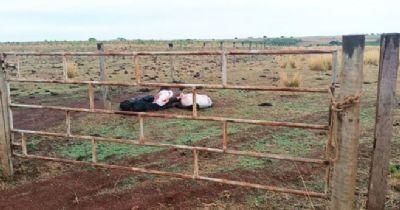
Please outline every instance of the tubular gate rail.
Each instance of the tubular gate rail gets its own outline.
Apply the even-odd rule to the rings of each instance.
[[[22,153],[14,153],[14,156],[31,159],[37,159],[61,162],[96,166],[105,168],[118,169],[189,179],[204,180],[240,186],[250,187],[274,191],[314,197],[327,198],[330,176],[331,162],[328,156],[330,147],[326,147],[326,156],[322,159],[306,158],[280,154],[263,153],[251,151],[239,151],[228,148],[228,136],[227,132],[229,123],[242,123],[266,126],[281,126],[295,128],[324,130],[331,131],[331,124],[324,125],[289,122],[271,121],[208,116],[199,116],[196,105],[196,92],[200,89],[237,89],[259,91],[277,91],[323,93],[329,93],[329,88],[291,88],[287,87],[230,85],[227,81],[227,55],[278,55],[301,54],[332,54],[333,65],[332,84],[330,88],[334,88],[336,82],[337,54],[336,50],[248,50],[244,51],[188,51],[184,52],[176,51],[154,52],[107,52],[103,53],[79,52],[40,53],[36,52],[11,52],[3,53],[3,56],[17,56],[16,68],[17,72],[16,78],[12,78],[6,73],[6,82],[8,101],[8,109],[10,116],[10,124],[11,132],[21,134],[21,143],[12,142],[12,145],[21,147]],[[325,192],[320,192],[283,188],[279,187],[203,176],[199,174],[199,151],[204,151],[237,155],[268,158],[324,165],[326,167],[325,182]],[[133,112],[102,109],[96,109],[94,102],[94,85],[137,86],[191,88],[193,95],[193,109],[191,115],[164,114],[151,112]],[[141,78],[140,56],[162,56],[175,55],[180,56],[221,55],[221,84],[184,84],[162,83],[144,83]],[[133,167],[106,164],[97,162],[96,146],[98,141],[102,141],[126,144],[172,148],[191,150],[193,154],[193,174],[176,173]],[[222,148],[216,148],[147,142],[144,133],[144,118],[169,118],[191,120],[214,121],[221,123],[222,140]],[[26,104],[12,103],[10,95],[10,83],[47,83],[70,84],[86,84],[88,90],[89,108],[75,108],[59,106],[49,106]],[[131,82],[95,81],[74,80],[67,77],[67,56],[132,56],[134,65],[136,80]],[[137,116],[139,120],[140,133],[138,140],[122,139],[84,135],[76,135],[71,132],[71,112],[98,113]],[[26,139],[26,134],[31,134],[56,137],[65,137],[80,140],[90,140],[92,145],[92,162],[88,162],[28,154]],[[13,126],[12,109],[17,107],[32,109],[51,109],[65,112],[66,132],[62,133],[16,129]],[[63,80],[32,79],[21,78],[19,70],[19,56],[61,56],[63,61]],[[329,144],[329,137],[325,142]]]

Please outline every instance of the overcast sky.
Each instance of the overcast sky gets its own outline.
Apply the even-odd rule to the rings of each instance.
[[[275,36],[300,36],[335,35],[365,33],[400,32],[400,0],[252,0],[142,0],[138,1],[118,0],[0,0],[0,41],[77,40],[86,40],[90,37],[104,40],[120,37],[131,39],[152,39],[221,38]]]

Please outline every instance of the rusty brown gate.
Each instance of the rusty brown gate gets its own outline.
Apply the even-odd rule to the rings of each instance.
[[[269,121],[253,119],[244,119],[210,116],[200,116],[197,110],[196,103],[193,103],[193,110],[191,115],[183,115],[148,112],[131,112],[96,108],[94,102],[94,86],[129,86],[190,88],[194,96],[198,89],[229,89],[255,91],[274,91],[301,92],[327,94],[332,93],[336,83],[337,55],[337,50],[239,50],[227,51],[219,50],[217,51],[173,51],[151,52],[70,52],[50,53],[28,52],[8,52],[2,54],[3,58],[10,56],[50,56],[61,57],[63,62],[63,79],[58,80],[21,78],[18,61],[16,65],[17,73],[15,77],[5,72],[5,78],[7,102],[7,110],[9,114],[9,120],[10,132],[21,134],[21,143],[11,142],[13,146],[21,147],[21,154],[14,151],[13,155],[20,158],[35,159],[94,166],[112,169],[117,169],[188,179],[203,180],[240,186],[256,188],[277,192],[281,192],[314,197],[327,198],[332,161],[329,157],[329,146],[326,147],[326,153],[323,159],[306,158],[280,154],[263,153],[252,151],[241,151],[229,148],[227,130],[230,123],[241,123],[268,126],[278,126],[294,128],[324,130],[331,132],[332,128],[329,122],[325,125],[277,121]],[[279,187],[225,179],[208,177],[199,174],[199,155],[200,151],[246,156],[258,157],[309,163],[322,165],[326,167],[325,184],[325,192],[320,192],[283,188]],[[324,88],[301,88],[266,86],[232,85],[227,82],[227,55],[296,55],[298,54],[331,54],[333,66],[332,81],[331,86]],[[141,56],[203,56],[208,55],[221,56],[221,84],[185,84],[163,83],[150,83],[142,81],[141,76],[140,60]],[[134,167],[106,164],[97,162],[96,144],[98,141],[159,147],[189,150],[193,151],[193,170],[192,174],[177,173]],[[212,121],[221,122],[222,148],[216,148],[148,142],[144,134],[144,118],[170,118],[190,120]],[[75,84],[87,85],[89,101],[89,108],[78,108],[59,106],[50,106],[16,103],[12,103],[10,92],[10,83],[42,83]],[[71,56],[123,56],[132,57],[136,78],[130,82],[75,80],[67,76],[67,59]],[[137,116],[139,120],[140,134],[136,140],[121,139],[88,135],[78,135],[71,133],[71,114],[76,112]],[[65,137],[74,139],[91,141],[92,147],[92,162],[81,161],[29,154],[27,149],[26,134],[31,134],[55,137]],[[65,112],[66,129],[64,133],[15,129],[13,125],[12,114],[13,108],[40,109],[51,109]],[[329,144],[332,139],[327,138],[325,143]],[[194,102],[196,97],[192,97]]]

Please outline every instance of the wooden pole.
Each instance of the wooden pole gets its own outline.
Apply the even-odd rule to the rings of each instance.
[[[249,41],[249,50],[252,50],[252,41]],[[251,54],[249,57],[250,62],[251,61],[252,61],[253,56]]]
[[[173,55],[171,55],[170,58],[170,70],[171,78],[172,82],[176,82],[177,80],[175,78],[175,61],[176,57]],[[168,49],[169,51],[173,51],[173,47],[174,47],[173,43],[169,43],[168,45]]]
[[[104,109],[111,109],[111,102],[109,99],[108,93],[109,91],[109,87],[107,86],[102,86],[101,88],[102,96],[102,100]],[[106,75],[105,60],[104,56],[99,56],[99,60],[100,76],[100,81],[105,81],[107,80]],[[97,47],[98,53],[104,53],[104,47],[103,43],[97,43]]]
[[[236,55],[233,55],[233,65],[235,68],[236,64]],[[236,42],[233,42],[233,50],[234,50],[238,49],[236,47]]]
[[[386,200],[387,182],[388,168],[390,157],[390,142],[392,138],[393,125],[392,127],[393,119],[392,110],[395,103],[395,98],[397,75],[399,64],[399,45],[400,33],[394,34],[385,34],[381,35],[379,68],[378,87],[377,95],[376,118],[373,155],[371,163],[369,183],[367,207],[367,210],[384,209]]]
[[[11,155],[12,151],[11,150],[11,137],[9,113],[7,89],[6,81],[5,64],[5,55],[0,53],[0,112],[0,165],[1,163],[0,172],[5,176],[13,176],[13,169]]]
[[[221,81],[223,86],[226,86],[227,84],[227,61],[226,54],[224,51],[221,55]]]
[[[332,190],[330,208],[337,210],[346,210],[355,209],[355,189],[357,169],[357,160],[360,124],[360,103],[351,103],[351,105],[336,113],[336,137],[337,143],[336,147],[339,147],[339,153],[336,161],[334,165],[332,181]],[[344,101],[350,96],[354,96],[360,93],[362,89],[363,73],[363,58],[365,42],[365,35],[351,35],[349,36],[343,36],[343,41],[342,50],[343,48],[342,59],[343,62],[341,76],[342,81],[338,99],[340,101]]]

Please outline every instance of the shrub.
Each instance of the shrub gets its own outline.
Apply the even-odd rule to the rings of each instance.
[[[68,78],[73,78],[77,76],[77,69],[75,63],[70,63],[69,61],[66,65],[67,70],[67,74]]]
[[[331,70],[332,68],[332,60],[331,56],[319,56],[317,57],[313,57],[309,59],[308,65],[310,70],[317,71],[322,71]]]
[[[364,64],[369,65],[371,65],[378,66],[379,60],[379,52],[374,50],[372,52],[372,50],[370,51],[366,51],[364,54]]]

